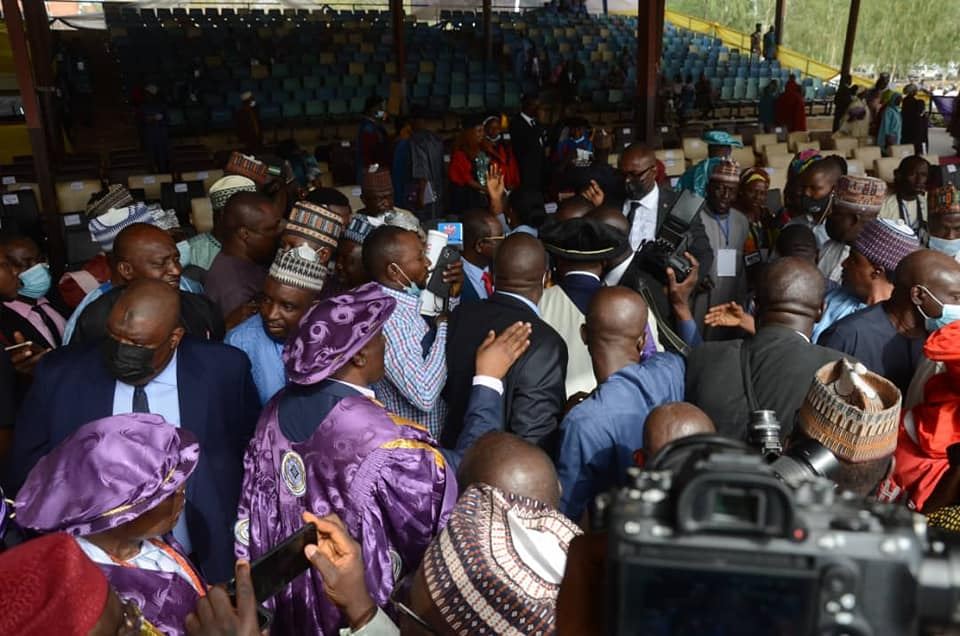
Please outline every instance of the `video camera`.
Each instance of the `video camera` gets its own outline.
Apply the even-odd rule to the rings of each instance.
[[[705,204],[705,199],[685,189],[676,199],[661,227],[655,240],[649,241],[642,246],[638,254],[644,269],[664,285],[668,283],[666,272],[668,267],[673,269],[677,282],[681,282],[689,276],[693,268],[692,263],[683,255],[690,250],[688,232],[691,225]]]
[[[769,448],[765,458],[741,442],[711,435],[678,439],[656,455],[648,470],[630,469],[631,484],[615,494],[598,497],[597,509],[608,531],[607,573],[609,586],[606,631],[611,634],[753,636],[902,636],[921,633],[919,629],[960,623],[960,603],[954,590],[960,582],[960,551],[951,551],[943,540],[927,536],[925,518],[899,506],[866,502],[851,493],[836,494],[833,482],[816,472],[823,459],[808,449],[779,456]],[[762,435],[766,442],[780,444],[776,433]]]

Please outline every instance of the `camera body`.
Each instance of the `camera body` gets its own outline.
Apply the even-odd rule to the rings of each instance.
[[[677,282],[681,282],[689,276],[693,268],[692,263],[683,255],[690,250],[688,232],[692,223],[705,205],[705,199],[684,189],[677,198],[664,221],[655,240],[646,242],[640,249],[638,254],[644,268],[662,284],[667,285],[666,268],[672,268],[676,277]]]
[[[923,619],[936,619],[946,625],[958,619],[953,590],[958,561],[941,541],[928,542],[924,518],[902,507],[866,502],[849,493],[836,494],[831,480],[812,476],[794,489],[781,480],[764,458],[749,451],[725,449],[691,455],[678,471],[631,471],[632,484],[607,499],[602,507],[608,531],[608,633],[655,636],[681,634],[736,634],[740,636],[805,636],[809,635],[898,636],[917,634]]]

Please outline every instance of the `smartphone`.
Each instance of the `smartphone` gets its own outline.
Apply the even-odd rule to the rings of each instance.
[[[21,348],[26,347],[32,346],[32,341],[27,341],[25,342],[16,344],[5,347],[3,351],[8,352],[14,351]]]
[[[437,262],[428,281],[427,290],[439,297],[444,298],[449,298],[451,284],[443,282],[443,275],[444,271],[448,265],[460,259],[460,252],[454,247],[448,244],[442,250],[437,260]]]
[[[317,544],[317,529],[314,524],[309,523],[266,553],[251,564],[251,576],[255,595],[258,605],[279,593],[292,581],[309,569],[311,565],[304,553],[306,545]],[[235,602],[236,582],[234,578],[227,585],[227,591]]]

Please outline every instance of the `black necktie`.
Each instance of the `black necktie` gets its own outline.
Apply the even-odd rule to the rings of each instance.
[[[49,315],[42,309],[40,305],[33,305],[30,311],[37,313],[50,333],[52,340],[51,344],[55,347],[59,347],[62,342],[60,334],[57,326]]]
[[[627,216],[628,223],[632,226],[633,224],[637,209],[642,206],[639,201],[631,201],[630,206],[630,210]]]
[[[133,412],[138,413],[149,413],[149,405],[147,395],[143,386],[134,386],[133,403]]]

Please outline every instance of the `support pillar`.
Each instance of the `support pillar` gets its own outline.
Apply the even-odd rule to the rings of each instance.
[[[26,26],[26,31],[38,99],[48,138],[48,144],[55,162],[59,163],[64,154],[62,127],[58,99],[56,91],[52,57],[53,39],[44,2],[28,2],[23,2],[23,16]]]
[[[841,85],[845,84],[851,76],[850,71],[852,63],[852,58],[856,35],[858,18],[860,6],[860,0],[851,0],[848,19],[841,68]]]
[[[786,0],[776,0],[775,11],[775,20],[774,25],[775,29],[776,41],[778,48],[783,42],[783,29],[786,5]]]
[[[655,136],[655,126],[657,99],[657,87],[659,60],[658,53],[661,47],[664,8],[665,0],[650,0],[638,2],[637,63],[637,92],[635,102],[635,114],[639,140],[651,144]]]
[[[484,54],[485,68],[488,73],[492,69],[493,53],[492,13],[492,0],[483,0],[482,11],[484,42]]]
[[[402,113],[406,112],[406,89],[405,72],[406,52],[404,36],[404,17],[403,0],[390,0],[389,4],[391,12],[393,36],[394,40],[394,56],[396,68],[394,87],[391,91],[398,101],[398,112]]]
[[[26,40],[23,21],[17,0],[2,0],[2,6],[12,52],[18,86],[23,104],[27,129],[33,155],[34,166],[40,191],[40,206],[48,241],[50,264],[54,280],[58,279],[65,267],[65,252],[58,214],[58,209],[44,120],[41,115],[31,67],[30,55]]]

